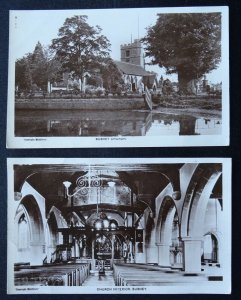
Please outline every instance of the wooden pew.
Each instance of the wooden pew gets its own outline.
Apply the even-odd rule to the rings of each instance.
[[[113,267],[115,285],[120,286],[147,286],[147,285],[151,286],[176,284],[179,285],[187,284],[191,282],[195,283],[204,282],[208,281],[208,278],[203,275],[191,277],[186,277],[179,271],[172,271],[161,268],[159,266],[155,266],[132,264],[115,264]],[[176,273],[174,277],[172,273]]]
[[[89,275],[90,268],[89,264],[60,264],[58,265],[34,266],[22,267],[19,271],[15,271],[15,285],[51,285],[72,286],[81,286],[86,279]]]

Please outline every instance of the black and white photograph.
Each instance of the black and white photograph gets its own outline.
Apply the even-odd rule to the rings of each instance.
[[[92,158],[71,158],[66,159],[54,158],[8,158],[8,294],[49,294],[168,294],[199,293],[228,294],[231,290],[231,159],[225,158],[130,158]]]
[[[65,10],[11,10],[9,29],[9,66],[7,144],[7,148],[78,148],[101,147],[151,147],[174,146],[222,146],[229,145],[229,37],[228,6],[199,7],[107,9]]]

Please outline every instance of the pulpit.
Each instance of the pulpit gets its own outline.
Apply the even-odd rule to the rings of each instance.
[[[110,260],[111,258],[111,252],[98,252],[97,255],[97,261],[99,273],[99,275],[105,275],[106,266],[106,262]]]

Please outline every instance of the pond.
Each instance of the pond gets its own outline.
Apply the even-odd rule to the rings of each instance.
[[[217,117],[197,117],[181,114],[159,113],[135,111],[106,111],[62,110],[16,110],[15,119],[15,137],[62,137],[81,136],[85,137],[98,136],[142,136],[199,135],[217,135],[221,134],[222,126],[221,118]]]

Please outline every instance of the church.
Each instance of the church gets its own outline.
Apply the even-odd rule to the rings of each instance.
[[[120,60],[115,60],[113,61],[118,70],[122,76],[123,81],[126,87],[128,92],[132,92],[142,94],[146,88],[156,91],[158,87],[157,73],[146,71],[145,68],[144,56],[144,52],[142,44],[139,39],[135,39],[133,43],[125,44],[120,46]],[[60,82],[56,82],[52,83],[48,82],[48,92],[71,90],[75,87],[80,90],[82,85],[82,91],[85,91],[88,84],[88,79],[92,77],[99,78],[99,87],[103,87],[103,83],[101,71],[97,68],[92,70],[88,70],[84,75],[83,82],[76,77],[74,77],[72,73],[66,72],[62,73],[62,79]]]
[[[65,291],[79,293],[92,293],[104,287],[144,287],[148,293],[152,287],[158,293],[163,293],[167,287],[171,293],[176,291],[172,289],[178,286],[179,291],[193,289],[197,292],[205,291],[207,287],[222,291],[222,287],[230,284],[230,218],[229,214],[230,201],[227,191],[228,181],[223,185],[224,178],[227,178],[227,165],[221,161],[176,160],[106,159],[83,159],[67,160],[63,163],[50,159],[40,160],[16,159],[8,163],[13,175],[9,178],[8,227],[8,290],[13,293],[29,286],[41,289],[54,288],[57,293]],[[91,292],[88,286],[94,287]]]
[[[156,91],[158,87],[157,73],[146,71],[145,69],[144,52],[142,44],[139,39],[135,39],[134,41],[129,44],[125,44],[120,46],[121,60],[119,61],[114,61],[118,69],[122,75],[125,84],[129,86],[129,91],[143,93],[146,86],[150,90]]]

